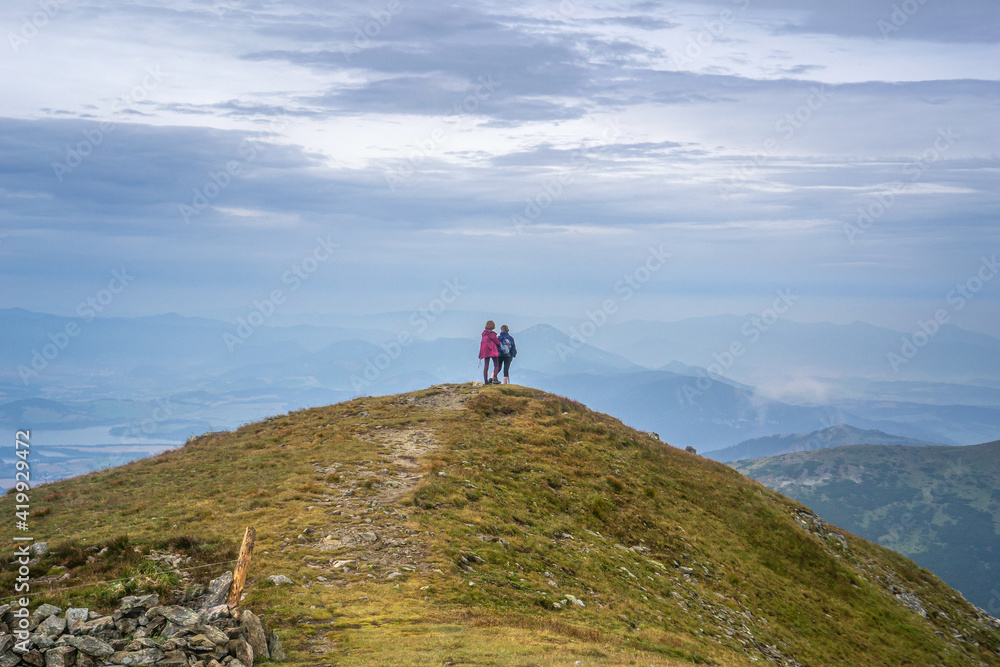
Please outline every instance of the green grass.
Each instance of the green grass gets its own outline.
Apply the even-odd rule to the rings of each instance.
[[[35,539],[48,539],[53,552],[35,568],[52,589],[45,597],[52,602],[110,609],[124,591],[102,581],[136,575],[128,591],[197,585],[229,568],[245,526],[254,524],[259,534],[245,603],[275,625],[295,665],[352,664],[590,665],[750,665],[766,644],[805,664],[894,665],[965,665],[977,660],[997,665],[1000,635],[975,624],[973,609],[925,569],[848,533],[849,552],[807,533],[794,519],[801,506],[719,464],[662,443],[570,400],[512,386],[475,389],[465,385],[319,407],[194,439],[181,449],[125,466],[41,487],[31,492]],[[297,535],[349,532],[379,526],[394,511],[421,546],[420,567],[389,580],[373,560],[345,573],[322,570],[343,551],[320,551]],[[406,427],[434,433],[438,446],[419,459],[424,476],[412,491],[355,517],[330,512],[347,487],[361,503],[383,497],[382,476],[401,470],[375,434]],[[143,558],[153,549],[190,556],[193,572],[181,583]],[[888,577],[919,596],[933,617],[927,622],[885,592]],[[420,402],[447,392],[470,396],[465,410],[438,410]],[[274,588],[263,581],[272,572],[290,575],[296,584]],[[568,593],[586,604],[555,607]],[[951,640],[951,626],[961,627],[968,642]],[[125,558],[110,559],[111,545]]]

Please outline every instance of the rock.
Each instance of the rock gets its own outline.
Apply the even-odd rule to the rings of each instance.
[[[366,531],[358,534],[357,538],[359,542],[363,542],[372,543],[377,542],[379,538],[375,532],[371,531]]]
[[[51,637],[56,637],[63,633],[66,629],[67,623],[65,618],[54,615],[50,615],[38,625],[36,631],[41,634]]]
[[[685,451],[686,451],[693,454],[697,454],[697,449],[691,446],[687,446],[686,448],[685,446]]]
[[[224,618],[229,618],[231,614],[227,605],[221,604],[206,610],[203,614],[204,619],[207,624]]]
[[[78,653],[75,664],[75,667],[97,667],[102,663],[84,654]]]
[[[252,648],[249,643],[242,639],[234,639],[229,642],[229,652],[234,658],[245,666],[252,666],[254,661],[254,653]]]
[[[62,646],[50,649],[45,654],[45,667],[71,667],[75,662],[77,650],[71,646]]]
[[[184,652],[179,650],[169,651],[165,654],[163,659],[156,663],[157,667],[188,667],[188,659]]]
[[[222,605],[226,602],[233,580],[233,576],[232,572],[226,572],[225,574],[213,580],[209,584],[209,591],[202,604],[203,608],[206,609]]]
[[[136,652],[150,648],[159,648],[159,644],[148,638],[137,638],[128,644],[123,650],[126,652]]]
[[[138,626],[137,620],[133,618],[124,617],[115,621],[115,626],[121,634],[128,635],[133,634],[136,630]]]
[[[83,624],[79,629],[79,635],[107,636],[116,635],[118,631],[113,617],[106,616],[97,619],[91,620]]]
[[[0,667],[13,667],[22,664],[21,656],[15,653],[8,653],[6,654],[0,655]]]
[[[36,619],[39,623],[53,615],[57,615],[61,613],[62,609],[53,605],[45,603],[39,606],[32,615],[32,619]]]
[[[926,619],[928,616],[920,600],[916,595],[906,592],[896,594],[896,598],[905,606]]]
[[[0,637],[0,656],[11,650],[15,642],[15,638],[13,634],[2,634]]]
[[[23,655],[21,658],[25,663],[38,667],[44,667],[45,663],[45,656],[39,649],[32,649]],[[16,662],[11,664],[17,664]]]
[[[293,582],[290,578],[285,575],[280,574],[278,575],[271,575],[266,579],[269,581],[275,586],[293,584]]]
[[[117,664],[121,664],[130,667],[135,667],[155,664],[164,657],[164,653],[157,648],[147,648],[139,651],[127,652],[119,658]]]
[[[128,639],[112,639],[109,643],[116,652],[124,651],[125,647],[130,643]]]
[[[136,617],[142,614],[148,610],[159,605],[159,600],[158,595],[153,594],[138,596],[128,596],[123,598],[119,607],[123,616]]]
[[[255,658],[270,658],[267,643],[267,638],[260,620],[252,611],[246,610],[243,612],[242,625],[246,630],[247,640],[253,650],[253,654]]]
[[[576,606],[585,607],[585,603],[581,600],[572,595],[568,594],[565,596],[569,603],[576,605]]]
[[[176,625],[183,626],[197,624],[200,620],[200,614],[184,607],[176,605],[154,607],[148,611],[148,615],[152,617],[158,615],[163,617]]]
[[[195,627],[198,633],[207,637],[213,644],[221,646],[227,646],[230,639],[227,634],[211,625],[200,625]]]
[[[90,636],[67,636],[65,639],[67,643],[75,648],[81,653],[95,658],[102,659],[109,657],[115,652],[112,646],[98,638]]]
[[[191,637],[187,638],[186,643],[189,650],[201,653],[205,653],[215,651],[217,645],[204,634],[198,634]]]
[[[74,635],[79,633],[80,627],[89,620],[89,609],[83,608],[70,608],[66,610],[65,617],[67,624],[67,631]]]
[[[35,556],[39,557],[47,555],[49,552],[49,548],[46,541],[33,543],[31,549]]]
[[[279,638],[275,631],[272,629],[268,635],[267,645],[270,656],[273,661],[283,661],[287,659],[287,656],[284,651]]]

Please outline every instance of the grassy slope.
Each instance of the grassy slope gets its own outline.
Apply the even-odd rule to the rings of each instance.
[[[996,546],[1000,532],[1000,442],[968,447],[902,447],[862,446],[798,453],[730,464],[743,473],[806,504],[826,519],[901,553],[931,569],[983,607],[996,614],[1000,609],[996,586],[998,557]]]
[[[1000,633],[984,627],[972,608],[929,572],[893,553],[848,534],[849,551],[804,529],[797,518],[802,506],[716,463],[663,444],[569,400],[522,388],[454,386],[394,397],[367,398],[274,418],[229,433],[202,435],[178,450],[126,466],[48,485],[33,491],[33,536],[49,540],[54,552],[35,571],[61,589],[48,594],[57,604],[110,605],[136,584],[87,584],[125,574],[142,576],[142,586],[165,590],[179,581],[152,568],[140,553],[156,548],[192,556],[189,566],[231,559],[246,524],[259,532],[245,603],[274,622],[295,665],[473,664],[478,665],[681,665],[695,663],[748,665],[766,655],[807,664],[886,665],[1000,664]],[[408,459],[391,446],[391,435],[430,434],[437,448]],[[931,619],[924,620],[885,591],[890,581],[919,596]],[[369,550],[337,541],[364,528],[383,533],[383,543]],[[425,475],[394,498],[394,482],[416,466]],[[441,409],[436,400],[471,394],[467,409]],[[271,573],[287,573],[296,584],[274,588],[263,580]],[[568,593],[583,600],[587,606],[552,607]],[[227,565],[196,570],[190,580],[218,575]],[[7,565],[0,584],[9,591],[13,574]],[[2,516],[13,514],[9,494],[0,505]],[[384,538],[388,533],[407,536],[391,546]],[[10,553],[10,537],[0,536],[0,547]],[[111,544],[100,556],[87,546]],[[335,559],[356,561],[334,570]],[[954,626],[965,639],[952,639]]]

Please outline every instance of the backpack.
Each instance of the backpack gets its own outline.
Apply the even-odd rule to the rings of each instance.
[[[504,356],[509,356],[511,353],[511,349],[510,338],[502,336],[498,340],[498,345],[499,355]]]

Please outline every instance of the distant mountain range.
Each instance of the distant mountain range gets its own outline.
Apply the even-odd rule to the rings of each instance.
[[[10,309],[0,310],[0,426],[35,429],[46,446],[60,447],[178,444],[195,435],[310,406],[325,405],[357,396],[404,392],[435,384],[482,379],[477,350],[484,313],[447,311],[431,320],[405,313],[305,318],[286,326],[175,315],[83,319]],[[746,337],[740,317],[702,318],[671,323],[611,322],[584,335],[569,334],[580,322],[553,317],[561,329],[533,318],[523,327],[516,316],[495,316],[513,327],[519,353],[512,366],[512,381],[565,395],[617,416],[638,429],[657,432],[667,442],[709,452],[778,433],[813,433],[835,423],[879,431],[906,439],[965,445],[1000,436],[1000,369],[994,368],[1000,340],[956,329],[940,332],[913,362],[943,358],[947,363],[924,365],[924,376],[907,371],[896,375],[879,366],[884,350],[900,333],[867,325],[802,324],[782,321]],[[743,344],[744,353],[729,360],[725,355],[735,341]]]
[[[814,450],[731,463],[732,468],[806,505],[828,521],[908,557],[930,569],[980,607],[995,615],[1000,614],[1000,589],[997,585],[1000,568],[1000,441],[964,447],[869,445]]]
[[[926,441],[891,435],[878,430],[864,430],[843,423],[831,427],[804,434],[775,435],[748,440],[731,447],[711,451],[704,455],[720,462],[729,462],[806,451],[863,444],[876,445],[927,446],[941,445],[943,443]]]

